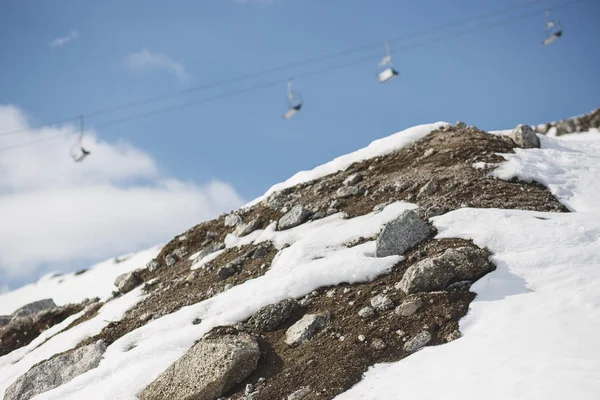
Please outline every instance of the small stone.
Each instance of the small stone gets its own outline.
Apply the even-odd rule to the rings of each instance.
[[[455,330],[453,331],[445,337],[446,342],[450,342],[458,339],[461,337],[461,333],[457,330]]]
[[[114,283],[117,287],[120,293],[123,294],[127,293],[132,290],[140,284],[142,283],[141,277],[139,276],[139,272],[140,271],[137,270],[121,275],[116,278]]]
[[[238,225],[238,226],[233,233],[235,236],[242,237],[247,235],[258,229],[260,223],[258,219],[253,219],[247,223]]]
[[[340,336],[339,339],[339,341],[343,342],[345,340],[345,336]]]
[[[383,211],[383,210],[388,204],[388,202],[384,202],[386,203],[380,203],[373,207],[373,212],[379,212]]]
[[[409,340],[405,343],[403,347],[406,352],[411,353],[415,352],[419,350],[427,344],[431,339],[431,334],[427,331],[422,331],[414,337]]]
[[[363,318],[369,318],[375,315],[374,309],[370,307],[364,307],[358,311],[358,315]]]
[[[409,299],[405,299],[395,310],[395,314],[399,316],[405,316],[403,317],[411,316],[416,313],[417,310],[421,307],[423,303],[420,298],[411,298]]]
[[[318,220],[326,217],[327,216],[326,212],[320,211],[319,211],[312,215],[311,220]]]
[[[328,217],[329,216],[335,214],[339,212],[339,209],[333,208],[329,208],[326,213]]]
[[[466,129],[467,126],[466,123],[462,122],[463,121],[458,121],[455,125],[456,128],[459,129]]]
[[[392,300],[387,296],[383,294],[380,294],[376,296],[372,298],[371,297],[370,303],[373,308],[379,311],[384,311],[393,308],[394,304]]]
[[[357,195],[359,192],[358,188],[354,186],[341,186],[336,192],[336,197],[339,198],[346,198]]]
[[[159,266],[158,262],[155,260],[153,260],[146,264],[147,269],[151,272],[153,272],[157,270]]]
[[[180,247],[174,251],[174,255],[180,259],[184,257],[188,254],[186,247]]]
[[[407,334],[405,332],[401,330],[397,330],[396,333],[399,337],[403,337]]]
[[[177,261],[177,259],[175,255],[173,254],[167,254],[165,258],[165,262],[168,268],[174,265]]]
[[[297,390],[291,394],[287,397],[287,400],[301,400],[303,399],[310,394],[312,390],[310,386],[306,386]]]
[[[540,148],[540,142],[538,137],[535,132],[531,126],[527,125],[519,124],[508,136],[519,146],[523,148]]]
[[[230,214],[225,217],[224,223],[225,227],[233,227],[237,225],[242,223],[242,219],[239,215],[235,214]]]
[[[363,175],[359,173],[354,173],[346,178],[343,183],[344,185],[348,186],[352,186],[357,184],[363,180]]]
[[[336,290],[334,289],[332,289],[326,292],[326,297],[331,298],[335,296]]]
[[[247,397],[248,396],[254,391],[254,388],[252,384],[250,383],[249,383],[245,385],[244,393]]]
[[[436,152],[435,149],[431,148],[427,149],[423,155],[424,158],[426,158],[432,155]]]
[[[238,273],[241,269],[241,264],[236,262],[230,262],[225,266],[220,268],[217,273],[220,280],[224,280],[231,276],[232,276]]]
[[[313,337],[329,323],[330,318],[329,314],[307,314],[293,325],[286,331],[286,337],[285,342],[291,347],[299,345],[309,340]]]
[[[197,271],[193,271],[186,277],[186,281],[189,282],[190,282],[194,280],[199,277],[199,272]]]
[[[148,312],[144,313],[139,317],[139,319],[140,321],[145,322],[149,321],[152,317],[152,314]]]
[[[202,322],[201,318],[197,317],[192,321],[192,322],[193,325],[197,325],[201,323]]]
[[[384,257],[392,255],[401,255],[407,250],[423,241],[433,233],[428,224],[421,220],[413,210],[406,210],[400,214],[398,218],[386,224],[379,236],[376,243],[376,257]]]
[[[358,339],[360,342],[364,342],[366,339],[364,335],[358,335]]]
[[[386,348],[386,344],[385,343],[382,339],[378,338],[374,338],[371,344],[371,347],[376,350],[382,350]]]
[[[273,331],[290,318],[293,312],[297,310],[299,306],[298,302],[293,299],[287,299],[276,304],[267,305],[256,312],[251,318],[249,323],[253,325],[257,330],[265,332]]]
[[[292,209],[279,219],[277,227],[280,231],[293,228],[302,224],[307,221],[311,214],[311,212],[300,204],[296,204]]]
[[[234,286],[230,283],[226,284],[223,288],[223,291],[226,291],[232,288]]]
[[[343,291],[344,294],[346,294],[350,292],[352,290],[349,288],[344,288]]]
[[[436,192],[438,188],[436,183],[432,180],[429,180],[419,191],[419,195],[422,196],[428,196],[432,195]]]

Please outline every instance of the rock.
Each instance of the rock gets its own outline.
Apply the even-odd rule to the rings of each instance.
[[[155,260],[153,260],[146,264],[147,269],[151,272],[153,272],[157,270],[159,266],[158,262]]]
[[[320,211],[319,211],[312,215],[311,220],[318,220],[326,217],[327,216],[326,212]]]
[[[139,269],[131,272],[120,275],[116,278],[114,284],[118,289],[121,294],[125,294],[132,290],[140,284],[142,283],[141,277],[139,275]]]
[[[298,302],[292,299],[287,299],[279,303],[265,306],[259,310],[251,317],[250,322],[258,330],[267,332],[276,330],[280,325],[286,321],[299,306]]]
[[[463,121],[458,121],[455,125],[456,128],[459,129],[465,129],[467,127],[466,123],[462,122]]]
[[[431,218],[437,216],[442,215],[449,211],[447,207],[443,206],[433,205],[426,210],[425,214],[426,218]]]
[[[181,259],[187,255],[188,253],[186,247],[180,247],[173,252],[176,257],[180,259]]]
[[[242,219],[239,215],[235,214],[230,214],[225,217],[224,223],[225,227],[233,227],[237,225],[242,223]]]
[[[576,131],[576,126],[573,120],[562,120],[555,124],[557,136],[558,135],[562,135],[572,133]]]
[[[419,350],[427,344],[431,339],[431,334],[426,331],[422,331],[412,338],[405,343],[403,347],[406,352],[411,353],[415,352]]]
[[[288,190],[284,188],[284,190],[276,192],[270,195],[267,200],[267,206],[272,209],[280,209],[286,205],[286,203],[290,202],[290,198]]]
[[[33,302],[21,307],[12,313],[12,318],[29,316],[37,314],[41,312],[56,308],[57,306],[52,299],[44,299],[37,301]]]
[[[227,279],[227,278],[236,274],[241,270],[241,262],[238,261],[234,261],[229,263],[223,267],[220,268],[217,273],[219,278],[222,280]]]
[[[376,350],[382,350],[386,348],[386,344],[385,343],[382,339],[376,338],[372,340],[371,347]]]
[[[154,316],[151,313],[147,312],[145,313],[143,313],[139,318],[140,321],[145,322],[149,321]]]
[[[436,152],[435,149],[431,148],[427,149],[423,155],[424,158],[426,158],[432,155]]]
[[[346,198],[357,195],[359,193],[359,189],[357,187],[353,186],[341,186],[336,192],[336,197],[339,198]]]
[[[461,337],[461,333],[457,330],[455,330],[453,331],[447,335],[445,337],[446,342],[450,342],[458,339]]]
[[[359,173],[354,173],[347,177],[343,182],[344,185],[348,186],[352,186],[357,184],[363,180],[363,175]]]
[[[369,318],[375,315],[375,312],[373,308],[371,307],[364,307],[358,311],[358,315],[363,318]]]
[[[448,286],[447,285],[446,291],[468,291],[473,282],[468,280],[463,280],[465,281],[460,281],[453,283]]]
[[[440,290],[446,289],[451,282],[469,280],[474,281],[493,270],[493,266],[489,261],[486,254],[483,250],[464,246],[447,250],[439,256],[420,261],[408,268],[399,284],[399,289],[408,294],[413,293]]]
[[[410,298],[404,300],[395,310],[395,314],[399,316],[404,316],[404,317],[413,315],[423,304],[422,300],[419,298]]]
[[[197,255],[192,262],[195,263],[199,262],[201,260],[208,255],[225,248],[225,244],[223,243],[215,243],[208,245],[203,249]]]
[[[253,219],[247,223],[238,225],[238,226],[233,233],[236,236],[241,237],[245,236],[249,234],[257,229],[260,223],[258,219]]]
[[[537,126],[537,132],[541,134],[547,134],[552,126],[550,123],[545,123],[547,124],[542,124]]]
[[[393,308],[394,304],[392,300],[387,296],[383,294],[379,294],[379,295],[374,296],[370,301],[371,306],[376,310],[381,311],[389,310],[389,309]]]
[[[213,338],[206,338],[199,341],[193,346],[180,358],[170,366],[139,394],[139,399],[144,400],[182,399],[211,400],[216,399],[223,395],[244,380],[256,369],[260,353],[258,344],[252,337],[244,333]]]
[[[286,336],[285,343],[292,347],[297,346],[309,340],[313,337],[330,321],[330,314],[307,314],[293,325],[286,331]]]
[[[12,318],[11,316],[1,315],[0,316],[0,328],[1,328],[6,325],[10,322]]]
[[[197,271],[192,271],[186,278],[185,280],[188,282],[191,282],[198,278],[199,274],[199,272]]]
[[[429,196],[433,194],[437,191],[438,188],[436,183],[432,180],[429,180],[419,191],[419,195],[422,196]]]
[[[192,322],[193,325],[197,325],[201,323],[202,321],[202,319],[198,317],[196,317]]]
[[[300,225],[307,221],[311,214],[311,212],[303,206],[301,204],[297,204],[288,212],[280,218],[278,222],[277,229],[281,231],[295,227]]]
[[[401,255],[410,248],[422,242],[433,233],[429,225],[420,219],[414,211],[410,210],[406,210],[399,215],[396,219],[386,224],[379,236],[376,243],[376,257],[384,257],[392,255]]]
[[[105,343],[101,340],[91,344],[68,352],[39,363],[32,367],[29,371],[22,375],[11,385],[6,390],[4,400],[26,400],[57,387],[71,380],[79,375],[92,369],[98,366],[106,349]]]
[[[301,400],[303,399],[310,394],[312,390],[310,386],[305,386],[290,394],[287,398],[287,400]]]
[[[519,124],[508,136],[519,146],[523,148],[540,148],[540,142],[538,137],[535,132],[531,126],[527,125]]]
[[[174,254],[169,254],[165,256],[165,262],[168,268],[174,265],[177,261],[178,260]]]

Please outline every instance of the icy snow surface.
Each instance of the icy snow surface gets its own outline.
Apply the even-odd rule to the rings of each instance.
[[[243,206],[248,208],[266,198],[274,192],[322,177],[345,169],[353,163],[364,160],[391,153],[415,141],[420,139],[433,131],[443,126],[448,126],[451,124],[444,122],[439,122],[431,124],[418,125],[374,141],[366,147],[356,151],[339,157],[327,163],[321,165],[311,170],[301,171],[297,173],[285,181],[272,186],[264,195]]]
[[[512,399],[534,400],[561,399],[591,400],[600,398],[600,220],[600,159],[600,136],[596,133],[585,133],[558,139],[542,137],[542,149],[521,150],[507,158],[496,174],[506,179],[516,176],[542,182],[575,212],[571,213],[543,213],[515,210],[481,209],[461,209],[432,219],[439,231],[438,238],[455,237],[473,239],[476,244],[491,249],[497,269],[474,284],[471,289],[478,294],[467,315],[460,323],[462,338],[444,345],[426,348],[396,363],[377,365],[369,369],[363,380],[348,391],[338,396],[336,400],[361,399]]]
[[[103,359],[98,367],[49,392],[39,395],[34,399],[135,399],[137,394],[174,361],[182,355],[199,338],[215,326],[235,323],[246,319],[263,306],[289,298],[299,298],[320,287],[347,282],[351,283],[369,280],[387,272],[402,257],[394,256],[383,258],[374,258],[375,244],[374,240],[349,248],[344,244],[362,236],[367,237],[377,234],[385,224],[407,209],[414,209],[415,205],[399,201],[386,207],[383,211],[351,219],[344,219],[340,213],[281,232],[274,231],[273,225],[242,238],[228,237],[229,246],[252,240],[256,243],[270,239],[280,250],[274,259],[271,268],[262,276],[245,282],[211,298],[155,320],[115,341],[107,350]],[[203,321],[198,326],[191,323],[197,316]]]
[[[0,295],[0,315],[9,314],[24,305],[40,299],[52,298],[57,305],[63,305],[71,303],[78,303],[87,298],[99,297],[103,300],[110,296],[115,287],[114,282],[117,276],[139,268],[146,268],[146,264],[154,258],[159,253],[162,246],[157,246],[134,254],[119,257],[119,259],[129,258],[116,264],[112,259],[93,266],[83,274],[67,273],[59,276],[47,275],[36,282]]]

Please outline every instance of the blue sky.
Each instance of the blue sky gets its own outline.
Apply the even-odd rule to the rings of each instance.
[[[401,48],[449,33],[494,23],[492,19],[392,44],[394,63],[402,76],[382,86],[375,78],[380,48],[193,93],[144,107],[87,119],[88,127],[151,110],[280,79],[280,85],[97,130],[98,138],[114,144],[123,138],[145,152],[160,166],[160,174],[200,185],[215,179],[231,184],[243,199],[250,200],[297,171],[307,169],[364,146],[376,139],[417,124],[461,120],[484,129],[508,129],[520,123],[538,123],[588,112],[600,105],[600,54],[596,49],[600,34],[600,2],[587,0],[554,11],[553,16],[564,24],[564,37],[550,46],[542,46],[545,7],[562,1],[547,1],[495,18],[501,20],[539,9],[540,14],[504,25],[406,50]],[[110,0],[104,1],[0,2],[0,104],[17,106],[33,125],[232,78],[281,65],[421,31],[497,9],[530,2],[525,0],[490,1],[476,0],[373,1],[311,0],[219,0],[163,2]],[[290,121],[284,121],[286,78],[372,54],[374,60],[332,72],[294,81],[305,101],[304,109]]]

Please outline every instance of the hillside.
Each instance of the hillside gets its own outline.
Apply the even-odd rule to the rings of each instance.
[[[0,355],[0,391],[6,399],[289,399],[493,399],[593,399],[600,390],[600,348],[596,333],[600,326],[600,130],[599,108],[590,114],[536,126],[537,135],[528,125],[505,131],[486,132],[465,124],[438,123],[414,127],[376,141],[365,148],[289,178],[241,209],[194,226],[164,245],[114,259],[75,273],[46,276],[37,283],[0,295]]]

